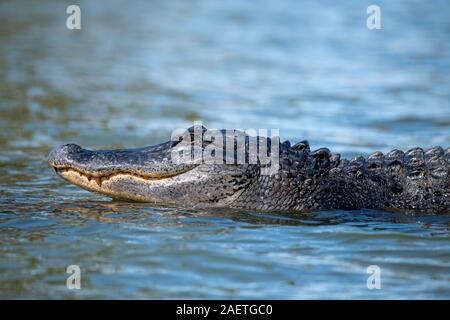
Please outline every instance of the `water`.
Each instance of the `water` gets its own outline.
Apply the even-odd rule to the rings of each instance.
[[[365,210],[320,212],[309,214],[247,212],[228,210],[196,210],[112,201],[63,182],[52,173],[44,160],[51,147],[73,141],[87,148],[144,146],[167,140],[174,128],[191,126],[193,120],[201,119],[207,127],[234,128],[279,128],[283,139],[297,140],[308,139],[314,149],[325,145],[347,157],[397,147],[404,149],[416,146],[450,145],[450,7],[447,1],[377,1],[382,11],[382,30],[367,30],[366,23],[368,1],[281,1],[258,1],[173,1],[155,2],[141,1],[79,2],[82,13],[82,31],[68,31],[65,26],[65,2],[40,1],[38,6],[22,0],[0,3],[0,185],[0,298],[403,298],[450,298],[450,216],[418,215]],[[66,267],[79,264],[82,274],[82,290],[66,289]],[[378,265],[381,269],[381,290],[367,290],[367,266]]]

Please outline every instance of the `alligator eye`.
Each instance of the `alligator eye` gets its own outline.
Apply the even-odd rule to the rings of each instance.
[[[171,147],[174,147],[180,143],[183,139],[182,137],[178,137],[180,138],[178,140],[174,140],[170,141],[172,142]]]
[[[178,135],[180,136],[173,137],[173,140],[171,140],[171,147],[174,147],[180,143],[184,138],[184,136],[182,135]]]

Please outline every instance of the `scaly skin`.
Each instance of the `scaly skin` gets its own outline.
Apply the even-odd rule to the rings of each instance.
[[[380,152],[375,152],[366,158],[359,156],[349,160],[341,159],[339,154],[332,155],[326,147],[311,152],[305,140],[293,146],[287,141],[279,144],[280,168],[274,175],[262,175],[262,164],[180,163],[171,158],[174,150],[188,152],[199,137],[204,139],[199,143],[203,152],[207,146],[217,145],[217,141],[208,137],[206,129],[201,127],[200,136],[195,135],[193,127],[183,133],[178,140],[140,149],[100,151],[89,151],[72,144],[58,147],[49,154],[49,163],[62,178],[83,188],[116,198],[139,201],[174,204],[193,207],[224,207],[263,210],[290,210],[302,212],[335,209],[372,209],[450,213],[450,149],[434,147],[425,151],[418,147],[405,152],[394,150],[385,155]],[[246,144],[234,146],[235,150],[245,150],[248,158],[248,136],[241,132],[226,133],[230,139],[245,138]],[[270,146],[273,141],[263,138]]]

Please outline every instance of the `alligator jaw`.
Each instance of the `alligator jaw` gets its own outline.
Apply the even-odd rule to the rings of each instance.
[[[54,171],[65,180],[84,189],[116,198],[133,200],[138,201],[145,201],[148,200],[139,195],[127,192],[117,192],[112,186],[123,181],[127,181],[135,185],[142,185],[156,183],[166,179],[170,179],[170,177],[159,178],[142,176],[131,173],[119,172],[101,175],[96,174],[96,175],[83,172],[73,168],[61,168],[53,167]]]
[[[115,171],[104,173],[94,173],[86,172],[82,170],[76,168],[70,167],[64,167],[52,166],[55,172],[70,182],[74,182],[72,181],[72,177],[77,176],[85,178],[89,182],[94,181],[100,188],[104,182],[117,177],[129,177],[135,179],[141,179],[145,181],[152,181],[156,182],[165,179],[173,177],[188,171],[188,170],[171,174],[171,175],[166,173],[158,175],[157,174],[149,175],[142,175],[138,173],[128,172]]]

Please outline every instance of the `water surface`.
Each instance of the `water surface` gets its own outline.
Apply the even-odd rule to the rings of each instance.
[[[279,128],[283,139],[310,141],[313,149],[325,146],[348,157],[396,148],[450,146],[450,7],[446,1],[377,1],[382,10],[382,30],[367,30],[366,23],[368,1],[280,1],[200,1],[108,1],[79,1],[82,12],[82,31],[68,31],[65,26],[67,2],[41,0],[37,6],[21,0],[0,3],[0,254],[0,298],[356,298],[360,299],[403,298],[450,298],[450,216],[404,214],[369,210],[317,212],[310,214],[248,212],[229,210],[197,210],[113,201],[66,184],[55,176],[44,161],[50,148],[72,141],[87,148],[135,147],[166,141],[174,128],[191,126],[193,120],[202,120],[207,127],[234,128]],[[73,291],[66,289],[66,267],[79,264],[82,272],[82,290]],[[382,290],[368,290],[366,268],[378,264],[382,273]]]

